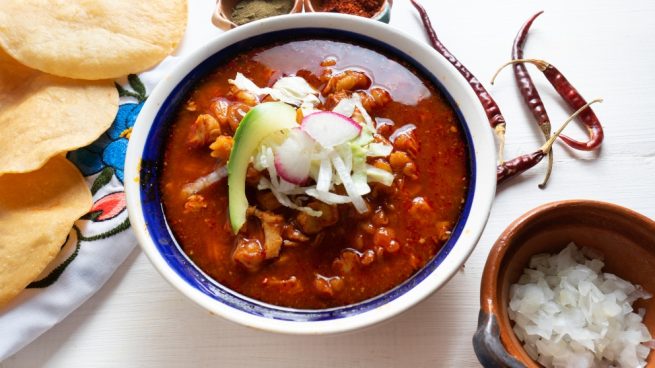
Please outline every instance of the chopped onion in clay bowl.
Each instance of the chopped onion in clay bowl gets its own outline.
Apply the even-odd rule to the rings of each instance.
[[[525,285],[527,278],[524,273],[539,272],[527,269],[535,266],[536,255],[554,261],[572,251],[573,257],[582,256],[569,244],[574,243],[585,256],[577,261],[595,268],[603,266],[597,276],[599,280],[612,278],[611,274],[643,288],[642,298],[632,304],[634,315],[643,314],[642,322],[652,335],[655,331],[655,300],[647,294],[655,292],[655,279],[652,275],[655,268],[655,222],[631,210],[609,203],[584,200],[569,200],[546,204],[530,211],[513,222],[501,235],[491,249],[483,274],[481,286],[481,308],[477,330],[472,341],[479,361],[486,367],[527,367],[534,368],[543,366],[532,358],[515,332],[520,329],[515,322],[518,287]],[[592,358],[587,361],[566,360],[561,355],[544,359],[540,354],[539,359],[551,362],[551,366],[584,367],[592,366],[619,367],[606,361],[589,364]],[[606,346],[593,345],[597,355],[611,354],[612,345],[623,344],[623,339],[614,339]],[[553,277],[563,285],[566,281],[565,271],[559,270],[555,277],[546,272],[544,280]],[[655,367],[655,355],[651,352],[643,366],[650,368]],[[569,336],[558,337],[577,349],[580,345]],[[576,310],[577,304],[573,303],[564,308],[584,315],[589,310]],[[641,344],[640,350],[653,347],[653,340]],[[552,300],[558,303],[562,300],[556,295]],[[542,338],[547,344],[538,343],[544,346],[553,341]],[[597,322],[592,318],[585,327]],[[587,353],[581,349],[579,356],[583,356]],[[616,351],[616,361],[621,353]],[[618,315],[628,315],[627,311]]]

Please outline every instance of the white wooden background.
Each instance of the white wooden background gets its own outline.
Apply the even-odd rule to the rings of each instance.
[[[644,0],[624,2],[608,0],[553,0],[546,2],[530,0],[492,1],[453,0],[423,0],[444,43],[481,79],[487,81],[498,66],[509,58],[512,41],[520,25],[538,9],[547,12],[533,25],[525,56],[545,58],[559,67],[587,98],[604,97],[605,103],[595,108],[606,127],[606,140],[601,151],[595,154],[578,154],[557,144],[554,176],[545,192],[536,188],[543,171],[542,166],[499,189],[486,230],[465,268],[445,287],[423,303],[385,324],[348,335],[317,337],[299,337],[270,334],[247,329],[210,315],[184,298],[161,278],[138,249],[134,252],[103,289],[65,320],[16,355],[0,363],[0,367],[255,367],[413,367],[479,367],[470,343],[477,317],[480,278],[489,248],[504,228],[515,218],[537,205],[561,199],[586,198],[609,201],[628,207],[655,218],[655,20],[655,2]],[[519,97],[509,68],[490,89],[501,106],[508,121],[508,156],[535,150],[541,143],[540,134]],[[188,49],[220,34],[208,23],[213,0],[190,0],[192,21],[184,48]],[[418,39],[425,39],[419,22],[408,0],[396,0],[391,25],[410,33]],[[539,76],[537,81],[554,123],[561,122],[568,114],[545,80]],[[568,133],[581,136],[582,130],[573,127]]]

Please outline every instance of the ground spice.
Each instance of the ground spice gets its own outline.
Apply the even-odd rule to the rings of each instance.
[[[278,15],[287,14],[292,10],[293,4],[291,0],[242,0],[237,3],[232,11],[230,18],[231,21],[238,25],[242,25],[253,21]]]
[[[366,17],[371,17],[378,12],[383,3],[383,0],[324,0],[321,7],[321,11],[326,12],[335,12],[356,15]]]

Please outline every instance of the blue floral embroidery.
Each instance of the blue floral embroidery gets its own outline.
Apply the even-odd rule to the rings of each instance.
[[[139,102],[137,103],[126,103],[120,106],[116,117],[110,129],[106,132],[98,139],[90,145],[69,153],[68,158],[80,169],[84,176],[89,176],[100,172],[106,167],[111,167],[120,181],[124,182],[124,164],[130,131],[134,125],[137,117],[142,108],[146,98],[145,93],[145,89],[138,77],[132,75],[128,78],[131,86],[136,92],[129,91],[117,84],[120,96],[127,96],[136,98]]]

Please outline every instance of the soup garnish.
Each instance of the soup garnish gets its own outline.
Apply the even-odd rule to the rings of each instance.
[[[379,295],[404,282],[431,260],[450,237],[463,208],[469,180],[468,151],[456,113],[434,86],[409,66],[372,49],[332,40],[297,40],[243,52],[205,77],[188,97],[175,118],[165,151],[161,188],[166,218],[184,252],[207,274],[225,286],[254,299],[281,306],[314,309],[348,305]]]

